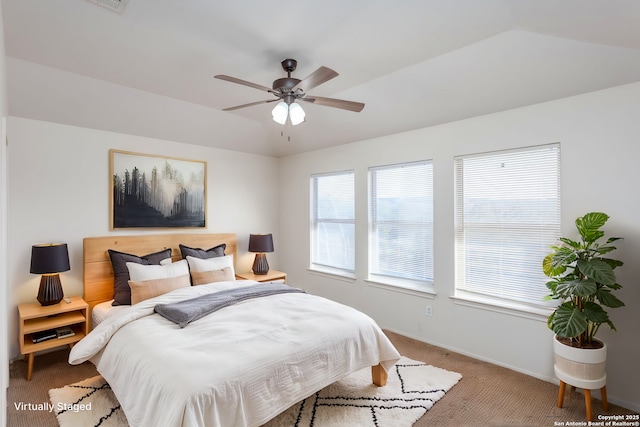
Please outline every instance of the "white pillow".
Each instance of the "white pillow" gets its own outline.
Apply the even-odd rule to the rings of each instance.
[[[180,276],[189,274],[189,268],[188,264],[184,259],[173,263],[162,265],[145,265],[129,262],[125,263],[128,269],[131,281],[138,282],[152,280],[178,277]]]
[[[190,270],[196,272],[202,272],[209,271],[222,270],[226,268],[230,268],[234,278],[235,276],[235,272],[234,268],[233,255],[225,255],[227,256],[202,259],[189,256],[186,257],[188,264]]]

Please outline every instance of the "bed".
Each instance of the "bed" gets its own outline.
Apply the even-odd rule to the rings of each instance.
[[[132,427],[152,425],[175,426],[260,426],[297,402],[352,372],[371,366],[372,382],[378,386],[386,385],[387,373],[401,356],[373,320],[361,312],[327,299],[301,292],[290,292],[258,298],[246,299],[194,321],[183,328],[155,312],[156,307],[239,290],[260,289],[263,284],[250,281],[223,280],[177,289],[119,309],[117,314],[107,316],[82,340],[73,347],[68,362],[75,364],[90,360],[111,386]],[[237,246],[235,233],[217,234],[196,233],[85,238],[84,243],[84,296],[91,310],[114,298],[114,278],[108,251],[113,250],[140,255],[171,248],[171,258],[176,266],[182,261],[179,245],[206,248],[226,244],[225,255],[236,258]]]

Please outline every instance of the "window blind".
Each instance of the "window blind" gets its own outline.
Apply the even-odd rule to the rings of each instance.
[[[370,168],[370,219],[369,235],[370,275],[382,276],[395,279],[432,283],[433,279],[433,170],[431,160],[411,163]]]
[[[355,204],[354,171],[348,171],[331,174],[315,175],[311,177],[311,210],[312,214],[311,223],[311,267],[354,273],[355,269]]]
[[[544,297],[549,292],[545,286],[547,279],[542,272],[542,260],[550,251],[550,246],[557,243],[560,233],[560,150],[559,143],[537,147],[457,157],[455,161],[456,171],[456,289],[502,299],[512,300],[538,305],[544,305]]]

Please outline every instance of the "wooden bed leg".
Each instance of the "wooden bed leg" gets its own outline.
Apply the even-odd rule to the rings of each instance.
[[[371,370],[372,372],[372,382],[377,386],[382,387],[386,385],[388,377],[388,375],[384,368],[379,364],[375,366],[372,366]]]

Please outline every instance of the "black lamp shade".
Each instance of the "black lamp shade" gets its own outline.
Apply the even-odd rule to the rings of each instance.
[[[67,244],[46,244],[42,245],[36,245],[32,246],[31,264],[30,273],[35,274],[50,274],[62,272],[70,270],[70,266],[68,252]]]
[[[45,245],[36,245],[32,246],[32,251],[30,272],[34,274],[42,274],[37,299],[43,306],[57,304],[63,299],[64,295],[58,272],[69,271],[70,267],[67,244],[47,244]]]
[[[272,234],[250,234],[248,251],[258,253],[273,252],[274,248]]]
[[[269,268],[265,252],[274,252],[273,240],[271,234],[250,234],[249,245],[249,252],[255,252],[256,254],[252,268],[252,271],[257,275],[267,275]]]

